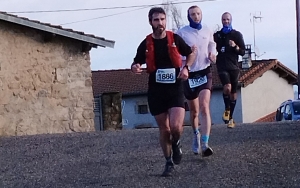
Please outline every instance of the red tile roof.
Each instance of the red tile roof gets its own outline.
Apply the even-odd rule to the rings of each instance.
[[[124,95],[128,94],[132,95],[137,94],[145,94],[147,91],[148,77],[148,73],[144,72],[140,75],[136,75],[132,73],[130,69],[121,69],[117,70],[106,70],[92,71],[92,76],[94,97],[103,93],[110,92],[120,92]],[[290,84],[297,84],[297,74],[276,60],[259,60],[257,61],[252,61],[252,66],[250,69],[246,69],[242,70],[242,73],[239,81],[242,87],[245,87],[250,84],[256,79],[264,74],[267,70],[273,70],[283,77],[288,80]],[[223,87],[218,77],[216,65],[212,65],[213,81],[213,88],[218,88]]]
[[[278,73],[280,75],[278,76],[284,77],[288,80],[290,84],[296,84],[297,82],[297,74],[285,66],[277,60],[275,59],[271,60],[262,60],[252,61],[252,66],[250,69],[246,69],[242,70],[242,73],[239,81],[242,83],[243,87],[245,87],[250,84],[253,83],[254,80],[263,75],[266,71],[271,70],[272,70]]]
[[[277,111],[273,112],[255,121],[255,123],[270,122],[274,122],[275,120],[276,112]]]
[[[108,92],[120,92],[124,94],[134,94],[145,93],[147,92],[148,84],[147,86],[148,80],[148,74],[144,71],[139,75],[132,73],[130,69],[121,69],[117,70],[108,70],[92,71],[92,75],[93,89],[94,96],[98,96],[100,94]]]

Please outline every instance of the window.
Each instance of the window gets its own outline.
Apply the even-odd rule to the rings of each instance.
[[[300,115],[300,102],[294,102],[293,105],[294,114],[296,115]]]
[[[282,106],[278,108],[276,112],[276,121],[281,121],[283,116],[281,111],[283,108],[283,106]]]
[[[276,114],[276,120],[278,121],[282,121],[283,118],[284,108],[285,110],[284,106],[281,106],[277,109]]]
[[[280,111],[281,113],[282,115],[283,113],[285,108],[282,106]]]
[[[291,109],[289,104],[288,103],[285,107],[285,113],[287,114],[291,114]]]
[[[138,105],[138,114],[148,114],[148,105]]]

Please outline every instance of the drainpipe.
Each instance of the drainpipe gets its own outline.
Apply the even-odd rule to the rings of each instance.
[[[99,97],[99,106],[100,120],[100,131],[103,131],[104,130],[103,123],[103,117],[102,102],[102,94],[100,94]]]
[[[296,0],[296,21],[297,25],[296,23],[297,35],[297,56],[298,72],[298,84],[297,82],[298,88],[298,99],[300,99],[300,2],[299,2],[300,0]]]

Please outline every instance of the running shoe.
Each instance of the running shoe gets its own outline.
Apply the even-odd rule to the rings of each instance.
[[[230,119],[227,125],[228,128],[234,128],[235,127],[235,123],[233,119]]]
[[[182,152],[181,147],[180,140],[178,140],[177,143],[172,143],[172,149],[173,153],[172,157],[174,164],[178,165],[179,164],[180,164],[182,157]]]
[[[166,177],[167,177],[171,176],[175,169],[174,166],[175,165],[171,162],[166,162],[165,168],[161,176]]]
[[[206,149],[202,151],[202,157],[207,157],[212,155],[213,154],[213,150],[209,147],[206,148]]]
[[[227,124],[229,120],[230,110],[225,110],[223,114],[222,118],[225,124]]]

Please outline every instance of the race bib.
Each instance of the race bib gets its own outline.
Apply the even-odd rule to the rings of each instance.
[[[161,83],[175,83],[176,81],[176,73],[175,68],[169,68],[167,69],[158,69],[156,72],[156,82]]]
[[[188,79],[188,80],[190,87],[190,88],[194,88],[202,85],[206,83],[207,83],[207,76],[205,76],[201,77],[192,79]]]

